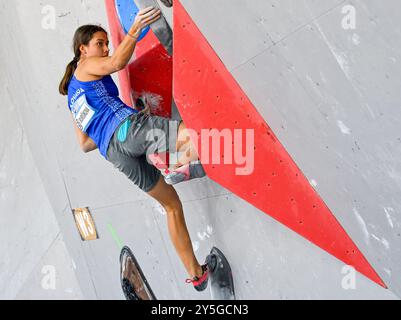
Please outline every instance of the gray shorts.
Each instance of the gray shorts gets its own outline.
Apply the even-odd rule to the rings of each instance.
[[[149,155],[168,152],[170,151],[170,146],[175,146],[171,152],[176,153],[175,149],[179,127],[182,121],[171,120],[167,118],[139,113],[129,117],[132,123],[128,130],[127,138],[123,141],[118,135],[119,130],[123,123],[118,127],[110,141],[107,153],[107,159],[118,169],[122,172],[142,190],[148,192],[152,190],[160,179],[161,174],[160,170],[155,167],[149,159]]]

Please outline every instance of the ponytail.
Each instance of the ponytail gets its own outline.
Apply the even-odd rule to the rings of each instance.
[[[62,95],[68,95],[68,87],[72,77],[77,67],[77,65],[79,58],[75,58],[67,65],[66,69],[65,74],[63,78],[60,83],[59,88],[59,93]]]

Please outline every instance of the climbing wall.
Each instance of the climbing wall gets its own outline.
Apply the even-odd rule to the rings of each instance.
[[[176,189],[182,201],[195,253],[201,262],[213,246],[219,247],[231,262],[238,299],[397,299],[401,296],[400,271],[400,168],[397,161],[400,155],[399,126],[400,49],[399,2],[394,0],[378,3],[374,1],[256,0],[175,0],[174,10],[161,7],[175,32],[171,90],[182,118],[195,128],[194,141],[207,114],[207,127],[241,129],[242,141],[246,141],[246,129],[254,129],[254,168],[245,161],[228,164],[205,164],[209,177],[178,185]],[[35,0],[0,0],[3,34],[8,46],[2,49],[1,99],[11,121],[1,121],[6,129],[1,150],[1,216],[8,226],[1,243],[15,244],[0,247],[4,266],[0,284],[5,297],[47,297],[53,293],[42,288],[43,266],[53,266],[63,280],[57,280],[58,297],[94,299],[123,299],[118,275],[120,247],[127,245],[132,248],[156,296],[161,299],[210,299],[208,292],[199,294],[185,284],[186,274],[169,239],[165,213],[159,204],[135,187],[97,153],[83,154],[78,146],[65,98],[58,94],[58,85],[67,64],[72,59],[71,42],[76,28],[87,23],[100,23],[108,30],[110,39],[117,36],[115,25],[111,23],[108,1],[88,0],[68,2],[55,0],[48,4]],[[97,229],[97,240],[83,241],[73,220],[72,209],[89,207]],[[128,68],[122,76],[112,75],[119,85],[121,97],[132,103],[132,87],[141,73],[133,73]],[[356,25],[354,29],[348,16],[352,10],[349,5],[355,9]],[[27,207],[16,205],[13,199],[21,199]],[[347,264],[352,264],[360,271],[354,274]],[[245,142],[239,150],[246,155]],[[244,168],[252,169],[253,179]],[[12,223],[10,210],[16,218]]]
[[[263,211],[383,286],[383,277],[397,289],[400,283],[391,276],[394,268],[398,269],[397,254],[400,237],[394,191],[397,187],[396,165],[394,161],[400,148],[397,132],[396,98],[399,94],[394,84],[400,81],[399,70],[395,65],[400,41],[388,41],[397,38],[400,28],[391,28],[386,38],[376,37],[372,46],[373,34],[385,34],[390,22],[396,19],[394,12],[400,4],[390,1],[383,8],[372,2],[345,3],[341,1],[300,1],[295,4],[281,1],[263,1],[245,2],[237,1],[201,2],[183,0],[176,3],[175,22],[175,97],[183,116],[196,130],[201,145],[200,131],[204,128],[255,130],[255,171],[247,177],[236,175],[232,165],[207,165],[209,176]],[[386,130],[380,131],[379,121],[385,123]],[[184,43],[197,43],[196,47],[187,48]],[[182,79],[195,79],[191,83]],[[230,7],[228,15],[223,14]],[[210,18],[205,21],[206,12]]]

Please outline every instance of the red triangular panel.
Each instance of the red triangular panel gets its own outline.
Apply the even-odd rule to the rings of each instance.
[[[201,33],[180,2],[176,0],[174,4],[174,98],[187,127],[195,130],[199,136],[198,141],[201,146],[200,130],[214,128],[220,131],[227,130],[242,129],[245,137],[245,129],[255,129],[255,146],[254,171],[251,175],[245,176],[236,175],[237,165],[216,164],[216,165],[207,164],[201,150],[199,152],[209,177],[218,183],[331,254],[357,270],[380,285],[385,286],[381,279],[310,184],[259,113]]]

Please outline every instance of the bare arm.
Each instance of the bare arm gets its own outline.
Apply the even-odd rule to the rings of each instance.
[[[85,60],[82,64],[82,71],[88,74],[96,76],[103,76],[112,74],[125,68],[133,54],[138,39],[143,29],[159,19],[161,15],[161,10],[153,7],[149,7],[140,11],[137,16],[127,35],[115,51],[112,57],[92,57]]]
[[[74,128],[75,130],[79,145],[84,153],[88,153],[97,149],[98,147],[92,139],[87,135],[80,130],[82,129],[79,129],[74,118],[72,116],[73,120]]]

